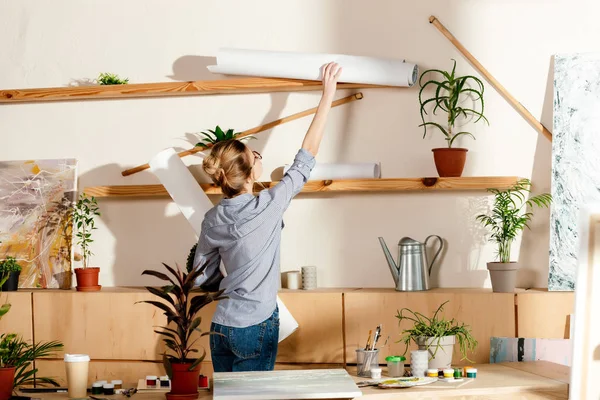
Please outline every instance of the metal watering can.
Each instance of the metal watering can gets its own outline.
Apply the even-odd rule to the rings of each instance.
[[[379,240],[388,263],[393,277],[396,284],[396,291],[422,291],[430,289],[429,278],[431,271],[433,265],[443,248],[443,242],[442,238],[436,235],[431,235],[426,238],[424,244],[409,237],[405,237],[400,240],[398,244],[398,262],[396,263],[387,246],[383,238],[379,236]],[[429,239],[436,238],[439,240],[439,247],[430,264],[427,263],[426,246]]]

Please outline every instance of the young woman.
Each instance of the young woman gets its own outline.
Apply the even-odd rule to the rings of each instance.
[[[203,169],[222,190],[225,198],[205,215],[194,259],[195,269],[207,264],[205,271],[195,284],[208,289],[222,288],[227,298],[219,302],[212,321],[211,330],[220,334],[210,336],[210,349],[215,372],[273,370],[277,353],[279,326],[278,310],[276,301],[280,278],[280,244],[284,213],[293,197],[300,191],[309,178],[323,136],[324,128],[342,69],[335,62],[323,66],[323,93],[316,113],[294,162],[280,182],[271,189],[260,192],[258,196],[253,196],[253,185],[262,173],[262,157],[239,140],[231,140],[217,143],[203,162]],[[221,260],[226,268],[226,278],[221,273],[219,267]]]

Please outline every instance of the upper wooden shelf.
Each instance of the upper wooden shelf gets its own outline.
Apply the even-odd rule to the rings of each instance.
[[[45,88],[0,90],[0,103],[42,102],[51,101],[84,100],[119,99],[147,97],[156,97],[221,94],[238,94],[280,92],[309,91],[322,90],[322,85],[320,81],[315,81],[269,78],[239,78],[234,79],[207,81],[173,82],[117,85],[103,85]],[[387,86],[345,83],[338,84],[338,89],[389,88],[392,86]]]
[[[432,190],[485,190],[489,188],[505,189],[511,187],[518,181],[519,177],[472,177],[440,178],[433,177],[429,178],[366,179],[346,180],[330,180],[310,181],[304,186],[302,193],[353,192],[386,192]],[[84,192],[88,195],[92,195],[96,197],[123,197],[168,196],[166,189],[161,185],[119,185],[117,186],[107,186],[85,187]],[[210,195],[222,195],[220,188],[212,184],[200,184],[204,191]],[[277,185],[277,181],[261,183],[267,188]],[[258,183],[254,188],[257,192],[263,189]]]

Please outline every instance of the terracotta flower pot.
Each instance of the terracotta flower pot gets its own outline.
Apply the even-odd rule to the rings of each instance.
[[[510,293],[515,292],[517,273],[518,268],[516,262],[503,263],[499,262],[490,262],[486,264],[489,271],[492,283],[493,292]]]
[[[1,290],[4,291],[17,291],[18,289],[18,284],[20,272],[11,272],[10,271],[8,280],[2,285]]]
[[[182,399],[184,395],[186,399],[196,399],[198,396],[198,389],[200,370],[200,366],[198,366],[191,371],[188,370],[192,363],[171,363],[172,371],[171,391],[165,395],[169,400],[176,399]]]
[[[436,148],[432,150],[434,156],[434,160],[439,177],[460,177],[462,174],[466,160],[466,157],[468,149],[464,148]]]
[[[15,371],[15,367],[10,367],[6,368],[0,368],[0,400],[8,400],[12,396],[13,386]]]
[[[100,268],[96,267],[90,267],[86,268],[76,268],[75,271],[77,283],[76,291],[97,291],[101,289],[101,286],[98,285],[98,277]]]

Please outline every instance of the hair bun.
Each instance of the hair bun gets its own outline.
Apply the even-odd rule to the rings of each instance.
[[[224,169],[220,167],[218,168],[217,168],[212,178],[215,183],[222,187],[226,185],[227,183],[227,177]]]

